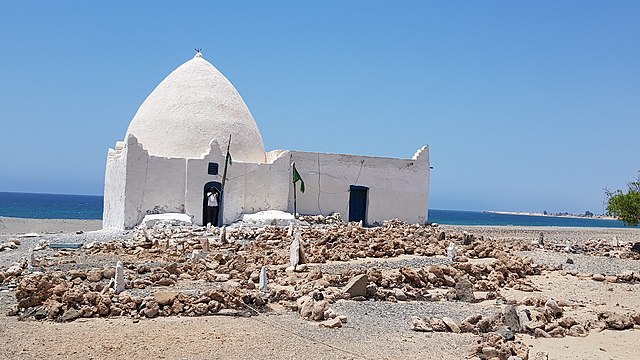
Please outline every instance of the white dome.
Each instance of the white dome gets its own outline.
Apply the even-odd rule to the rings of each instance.
[[[231,134],[231,156],[235,160],[257,163],[265,163],[265,150],[259,130],[248,108],[235,88],[216,68],[197,53],[195,57],[176,69],[160,83],[141,105],[129,126],[125,140],[129,134],[134,135],[147,151],[152,155],[167,157],[194,158],[208,152],[211,140],[216,139],[224,154]]]

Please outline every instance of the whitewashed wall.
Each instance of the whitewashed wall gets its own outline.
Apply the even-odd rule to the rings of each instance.
[[[186,213],[192,217],[192,221],[198,225],[202,225],[202,219],[204,188],[205,184],[213,181],[222,183],[222,177],[224,170],[226,153],[223,155],[215,139],[211,144],[210,151],[201,158],[187,160],[186,194],[185,195]],[[231,179],[225,183],[225,187],[223,195],[223,216],[222,221],[226,224],[233,222],[239,219],[243,213],[245,193],[244,184],[244,180],[237,180],[242,178],[250,164],[235,160],[228,167],[227,179]],[[208,175],[208,166],[209,162],[218,163],[219,167],[218,171],[219,175]]]
[[[244,213],[254,213],[266,210],[276,210],[287,211],[288,207],[289,184],[291,181],[291,176],[289,166],[289,156],[288,152],[273,160],[273,163],[268,164],[248,165],[248,169],[246,175],[236,180],[244,182],[243,187],[245,188]]]
[[[369,188],[368,195],[367,224],[381,223],[385,220],[397,218],[412,223],[422,223],[427,220],[428,212],[429,166],[428,147],[420,155],[414,159],[398,159],[362,156],[291,151],[292,158],[306,185],[306,193],[297,192],[297,211],[301,214],[321,214],[328,215],[334,212],[339,212],[345,220],[348,219],[349,185],[365,186]],[[293,197],[289,196],[289,211],[293,211]]]
[[[215,140],[210,143],[210,151],[199,159],[186,159],[186,168],[185,209],[185,213],[191,216],[194,223],[198,225],[202,225],[202,219],[204,188],[205,184],[213,181],[222,182],[222,173],[224,165],[224,159],[219,146]],[[208,175],[208,166],[209,162],[219,163],[219,175]]]
[[[134,136],[129,136],[125,141],[127,150],[126,163],[126,175],[125,198],[124,204],[125,212],[123,227],[127,229],[136,226],[138,222],[138,215],[142,207],[142,199],[144,191],[144,180],[146,176],[148,157],[147,153],[137,141]]]
[[[307,185],[305,194],[298,191],[297,211],[302,214],[329,214],[339,211],[344,219],[348,219],[349,185],[368,186],[367,224],[372,224],[395,218],[410,222],[424,223],[428,216],[429,164],[428,148],[419,149],[412,159],[397,159],[363,156],[287,151],[275,151],[267,154],[268,164],[257,164],[234,161],[229,168],[224,194],[223,223],[229,223],[239,220],[244,213],[253,213],[264,210],[293,211],[293,190],[290,161],[295,161],[297,168]],[[212,181],[222,182],[224,158],[216,141],[212,141],[209,152],[196,159],[151,157],[134,136],[130,135],[124,144],[109,152],[105,180],[105,194],[104,227],[129,228],[136,227],[146,214],[174,212],[189,214],[195,224],[202,225],[203,189],[206,183]],[[207,171],[209,162],[219,163],[219,175],[209,175]]]
[[[149,156],[147,152],[134,136],[130,135],[118,158],[109,157],[105,179],[105,196],[104,227],[129,228],[135,227],[147,214],[173,212],[189,214],[195,224],[202,225],[203,195],[204,184],[213,181],[222,182],[222,173],[224,169],[224,157],[217,142],[212,141],[209,152],[196,159],[168,158]],[[225,185],[224,197],[223,222],[230,223],[239,220],[243,214],[272,209],[286,211],[288,204],[289,181],[290,177],[288,156],[276,159],[272,164],[257,164],[234,161],[228,168],[228,179]],[[219,163],[219,175],[209,175],[207,171],[209,162]]]
[[[126,165],[126,148],[122,142],[118,142],[115,149],[109,149],[106,164],[104,192],[103,221],[103,228],[122,228],[124,223],[125,211],[125,205]]]
[[[244,213],[252,213],[272,209],[286,211],[288,206],[287,199],[289,188],[288,182],[289,176],[288,156],[276,160],[269,164],[255,164],[234,160],[229,167],[223,197],[223,222],[227,224],[239,220]],[[225,157],[220,151],[220,147],[213,141],[210,152],[204,155],[202,159],[188,159],[185,202],[185,212],[191,216],[195,224],[202,225],[203,188],[207,182],[216,181],[221,183]],[[219,163],[219,175],[208,175],[207,170],[209,162]]]
[[[147,169],[145,178],[138,184],[143,184],[142,202],[138,218],[139,223],[147,214],[170,213],[184,213],[185,209],[184,201],[185,199],[185,159],[171,158],[165,158],[153,156],[149,156],[147,164]],[[131,184],[135,186],[136,182],[133,178]]]
[[[125,198],[125,209],[124,228],[131,228],[140,223],[145,215],[172,212],[184,212],[185,176],[185,159],[173,158],[164,158],[148,155],[147,151],[139,144],[134,136],[130,135],[127,139],[127,168]]]

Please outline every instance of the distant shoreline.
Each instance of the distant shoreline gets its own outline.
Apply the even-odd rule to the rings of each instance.
[[[485,210],[484,213],[494,214],[509,215],[535,216],[550,217],[566,218],[585,219],[611,220],[615,221],[619,219],[609,216],[602,215],[584,216],[580,216],[573,214],[566,215],[552,214],[547,214],[536,212],[525,212],[505,211],[501,211]]]

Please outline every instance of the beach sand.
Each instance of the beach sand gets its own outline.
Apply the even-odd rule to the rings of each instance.
[[[37,233],[74,233],[77,231],[90,231],[97,230],[102,228],[102,220],[85,220],[63,219],[32,219],[22,218],[0,217],[0,234],[14,234]]]
[[[546,244],[559,243],[565,243],[569,242],[573,244],[583,243],[589,240],[595,240],[604,239],[611,242],[615,237],[618,241],[631,242],[640,242],[640,228],[620,228],[580,227],[561,227],[539,226],[474,226],[452,225],[440,225],[440,228],[458,231],[463,230],[475,236],[481,236],[490,237],[494,239],[510,239],[528,241],[538,240],[541,232],[544,236],[544,239]]]
[[[288,358],[339,359],[418,358],[467,359],[468,350],[479,338],[470,334],[422,333],[409,330],[411,315],[451,314],[455,317],[467,312],[481,313],[499,311],[502,306],[491,300],[473,304],[447,301],[425,302],[342,301],[335,304],[336,309],[348,316],[349,322],[341,329],[319,329],[316,324],[302,320],[297,314],[280,309],[259,317],[237,318],[214,316],[192,318],[176,317],[144,319],[136,323],[127,317],[82,319],[69,323],[42,322],[33,320],[23,321],[3,315],[15,298],[11,290],[0,291],[0,337],[4,338],[0,350],[0,358],[15,359],[119,358],[138,359],[156,358],[177,359],[249,359],[256,358],[275,359]],[[640,311],[640,283],[606,283],[554,271],[526,278],[540,290],[532,293],[503,288],[504,298],[521,300],[525,296],[550,297],[575,301],[585,305],[567,310],[567,314],[579,320],[593,318],[598,311]],[[531,357],[538,351],[547,351],[550,359],[635,359],[640,352],[640,329],[622,331],[592,331],[587,338],[534,338],[527,335],[518,335],[530,348]],[[28,238],[15,250],[0,252],[0,263],[5,265],[27,255],[31,243],[43,239],[56,242],[73,242],[86,243],[121,238],[131,233],[105,230],[89,231],[101,228],[99,221],[69,220],[43,220],[0,218],[0,232],[13,234],[36,232],[46,234],[36,238]],[[640,241],[640,229],[611,229],[595,228],[450,226],[440,225],[444,231],[466,231],[477,236],[528,241],[536,239],[541,231],[545,234],[545,240],[553,242],[582,242],[593,239],[611,239],[616,236],[620,241]],[[640,261],[619,259],[534,250],[535,262],[553,265],[572,255],[576,268],[591,272],[602,269],[615,273],[624,268],[640,273]]]

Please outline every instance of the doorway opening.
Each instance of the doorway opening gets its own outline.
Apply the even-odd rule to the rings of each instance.
[[[368,192],[369,187],[352,185],[350,186],[349,203],[349,222],[355,221],[356,222],[362,221],[363,225],[367,226],[366,221],[367,206]]]
[[[222,217],[221,209],[220,205],[222,200],[220,196],[221,184],[220,182],[208,182],[204,185],[203,194],[202,221],[203,226],[206,226],[207,223],[209,223],[210,211],[208,205],[208,199],[207,195],[210,190],[212,190],[216,192],[218,196],[218,213],[215,217],[212,222],[212,226],[220,226]]]

